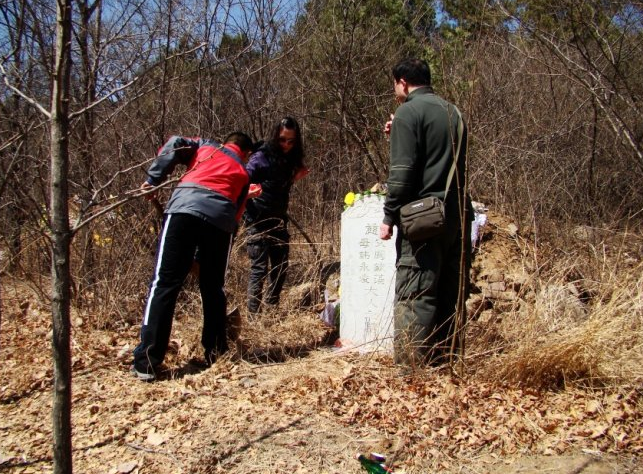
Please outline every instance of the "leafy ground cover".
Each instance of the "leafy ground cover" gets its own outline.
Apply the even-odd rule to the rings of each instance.
[[[615,339],[606,322],[598,331],[592,321],[609,310],[623,313],[616,284],[609,294],[595,290],[592,302],[581,301],[585,308],[583,315],[575,314],[573,305],[552,305],[553,294],[529,284],[521,274],[533,275],[531,264],[526,264],[525,247],[501,218],[495,216],[477,257],[468,351],[463,370],[453,371],[446,367],[408,373],[393,365],[388,354],[362,354],[339,350],[328,343],[333,339],[313,308],[278,308],[258,321],[244,322],[237,350],[205,371],[188,363],[199,350],[200,313],[197,305],[183,306],[174,326],[170,353],[160,380],[153,383],[136,382],[129,372],[130,353],[138,338],[138,324],[123,322],[99,330],[78,312],[73,319],[73,395],[74,465],[77,473],[362,473],[355,453],[374,451],[384,454],[397,473],[626,473],[643,472],[643,392],[639,369],[641,308],[636,263],[628,286],[627,323],[632,332]],[[51,394],[50,317],[48,308],[25,282],[4,278],[0,350],[0,472],[28,473],[51,472]],[[526,332],[529,325],[541,336],[548,327],[545,340]],[[543,310],[542,294],[549,295],[547,310]],[[597,354],[593,343],[603,343],[603,352]],[[584,350],[594,351],[595,358],[586,357]],[[547,319],[536,325],[534,318]]]

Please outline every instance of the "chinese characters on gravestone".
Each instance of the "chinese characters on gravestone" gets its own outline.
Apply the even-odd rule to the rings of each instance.
[[[393,308],[395,272],[395,234],[391,240],[384,241],[379,238],[379,228],[383,218],[383,207],[384,197],[379,195],[368,195],[356,201],[343,212],[341,219],[341,294],[340,337],[345,344],[357,346],[363,350],[392,350],[393,342]]]

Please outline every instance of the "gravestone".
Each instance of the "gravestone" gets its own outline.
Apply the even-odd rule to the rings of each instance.
[[[395,289],[395,240],[396,228],[392,239],[386,241],[379,239],[379,228],[384,215],[383,210],[384,196],[373,194],[359,198],[341,214],[341,271],[340,338],[344,346],[355,347],[362,351],[378,350],[393,351],[393,305]]]

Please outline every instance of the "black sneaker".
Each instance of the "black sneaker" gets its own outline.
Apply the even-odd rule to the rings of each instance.
[[[192,366],[198,369],[203,370],[210,368],[215,362],[217,358],[216,351],[206,350],[203,358],[194,357],[187,362]]]
[[[137,370],[135,366],[133,364],[130,369],[131,373],[139,380],[143,381],[148,382],[154,381],[156,377],[155,376],[154,372],[148,373],[150,372],[145,372]]]
[[[193,367],[200,370],[204,370],[210,368],[212,364],[209,360],[205,359],[195,358],[191,359],[190,359],[188,363]]]

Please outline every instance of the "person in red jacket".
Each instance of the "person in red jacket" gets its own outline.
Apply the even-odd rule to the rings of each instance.
[[[139,380],[150,381],[156,379],[156,369],[164,359],[168,346],[177,296],[191,268],[197,249],[200,266],[199,283],[204,317],[202,339],[206,366],[212,364],[217,357],[227,351],[226,328],[226,297],[223,289],[225,274],[232,238],[244,209],[249,187],[249,176],[244,166],[253,148],[253,141],[244,133],[236,132],[229,135],[222,145],[212,140],[175,136],[163,145],[148,171],[148,178],[141,188],[149,189],[162,183],[178,164],[186,165],[187,169],[179,181],[166,207],[154,274],[150,287],[142,323],[140,344],[135,348],[132,372]]]

